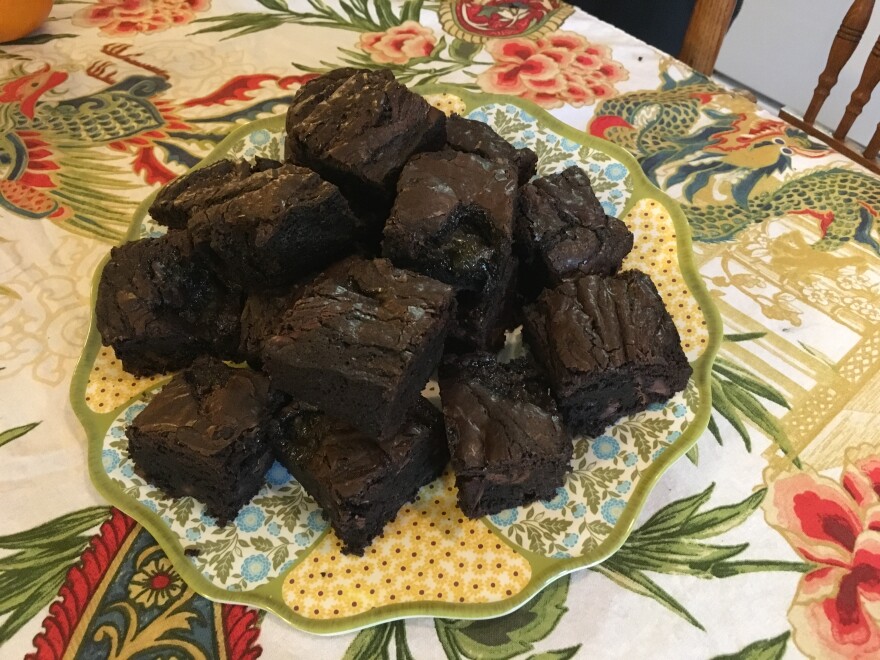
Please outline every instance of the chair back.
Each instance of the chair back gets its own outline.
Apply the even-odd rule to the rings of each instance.
[[[850,60],[863,37],[873,12],[875,0],[855,0],[847,12],[833,41],[826,65],[820,76],[807,110],[802,116],[786,107],[779,112],[781,117],[880,175],[880,162],[877,158],[880,150],[880,122],[865,149],[847,138],[850,130],[871,97],[873,91],[880,81],[880,36],[876,41],[869,55],[858,84],[852,94],[843,116],[835,129],[828,129],[817,122],[818,115],[831,91],[837,84],[841,70]]]
[[[681,50],[678,58],[696,70],[706,75],[712,75],[721,48],[724,37],[728,30],[737,4],[737,0],[697,0],[695,4]]]

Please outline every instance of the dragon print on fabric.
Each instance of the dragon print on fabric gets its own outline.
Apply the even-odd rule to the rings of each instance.
[[[173,100],[169,73],[143,62],[123,44],[104,45],[101,53],[146,72],[118,77],[109,61],[97,61],[85,73],[104,85],[88,95],[75,98],[51,99],[68,83],[71,73],[45,65],[29,72],[19,65],[0,84],[0,207],[22,218],[50,221],[69,230],[116,242],[126,233],[135,204],[129,191],[147,185],[164,184],[191,167],[227,134],[236,121],[256,119],[288,103],[299,84],[312,76],[241,75],[232,78],[208,96],[180,101]],[[268,82],[278,88],[267,98],[253,102],[252,97]]]
[[[831,150],[784,122],[758,113],[755,103],[743,95],[728,90],[693,72],[676,76],[673,64],[667,64],[662,72],[662,85],[658,90],[626,93],[600,103],[588,128],[591,134],[613,141],[634,154],[653,183],[682,200],[696,240],[706,242],[728,241],[750,225],[791,214],[814,218],[822,237],[813,247],[830,251],[849,241],[861,242],[880,254],[880,247],[874,230],[880,207],[880,182],[847,160],[837,165],[809,168],[809,160],[831,156]]]

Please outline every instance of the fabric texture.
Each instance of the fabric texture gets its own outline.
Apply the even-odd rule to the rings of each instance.
[[[877,658],[880,651],[880,263],[876,223],[880,207],[880,179],[728,90],[623,32],[555,0],[346,1],[318,0],[101,0],[57,3],[40,33],[0,48],[0,497],[0,656],[11,657],[377,658],[780,658]],[[156,541],[133,519],[106,504],[88,480],[85,433],[71,410],[69,387],[89,326],[93,272],[113,244],[124,237],[136,208],[151,192],[195,164],[235,127],[282,112],[303,81],[342,65],[389,66],[405,85],[452,83],[469,92],[499,94],[536,103],[567,125],[632,152],[651,181],[680,205],[690,221],[696,264],[721,314],[726,337],[712,372],[713,419],[689,457],[674,464],[658,483],[626,544],[608,561],[551,584],[520,609],[494,621],[412,618],[333,637],[313,636],[251,608],[211,603],[188,587]],[[613,438],[598,438],[590,454],[627,464],[634,451]]]

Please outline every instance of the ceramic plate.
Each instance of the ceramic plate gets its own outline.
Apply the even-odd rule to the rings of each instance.
[[[623,218],[635,235],[635,247],[624,265],[650,273],[676,323],[695,371],[687,389],[669,402],[623,420],[597,438],[576,438],[571,472],[553,499],[478,520],[467,520],[456,507],[454,480],[449,474],[422,489],[416,501],[405,507],[361,558],[343,555],[319,508],[279,464],[270,468],[264,489],[222,529],[193,498],[171,499],[141,479],[133,470],[124,430],[164,381],[160,378],[137,379],[126,373],[92,328],[72,385],[72,403],[89,436],[89,463],[92,480],[107,500],[135,518],[154,535],[191,588],[212,599],[254,605],[272,611],[298,628],[324,634],[345,632],[381,622],[411,616],[486,618],[502,615],[522,605],[554,579],[605,560],[624,542],[640,509],[662,472],[694,444],[710,415],[709,371],[720,337],[720,321],[693,265],[687,221],[673,201],[648,183],[634,159],[619,148],[568,127],[533,105],[485,95],[473,96],[449,87],[425,89],[425,96],[438,107],[486,122],[515,145],[532,147],[539,155],[539,173],[545,175],[575,164],[587,170],[608,213]],[[279,116],[242,126],[222,141],[204,163],[224,158],[282,157],[284,120]],[[147,199],[135,217],[128,238],[162,233],[146,214]]]

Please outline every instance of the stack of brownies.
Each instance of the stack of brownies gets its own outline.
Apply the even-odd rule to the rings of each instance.
[[[572,456],[571,434],[597,434],[610,423],[683,390],[691,373],[676,330],[649,276],[637,271],[617,273],[634,240],[622,221],[605,215],[584,172],[575,167],[535,180],[536,154],[512,146],[484,124],[440,112],[396,82],[389,71],[339,69],[303,85],[288,111],[285,161],[215,162],[174,181],[160,192],[149,212],[169,232],[115,247],[99,281],[96,327],[129,372],[141,376],[180,370],[128,428],[129,450],[140,474],[172,496],[192,496],[204,502],[206,511],[225,524],[260,488],[273,458],[283,463],[323,509],[346,551],[359,554],[421,487],[438,477],[451,459],[462,512],[473,518],[552,496],[563,481]],[[503,364],[495,357],[509,331],[521,324],[528,354]],[[439,381],[442,415],[421,393],[434,373]]]

